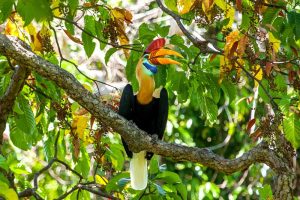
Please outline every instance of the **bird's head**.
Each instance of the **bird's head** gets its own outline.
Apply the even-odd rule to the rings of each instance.
[[[164,38],[160,38],[151,42],[144,52],[144,54],[142,58],[142,66],[144,73],[151,76],[157,73],[157,66],[159,65],[176,64],[180,65],[181,64],[177,61],[170,59],[172,58],[165,57],[168,56],[173,55],[179,57],[183,57],[181,54],[175,51],[168,49],[164,49],[163,46],[164,48],[166,42]]]

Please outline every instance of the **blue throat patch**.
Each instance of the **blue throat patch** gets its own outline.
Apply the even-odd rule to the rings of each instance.
[[[149,62],[147,58],[144,58],[143,60],[143,64],[147,70],[144,70],[145,73],[149,75],[152,75],[157,73],[157,66],[153,65]]]

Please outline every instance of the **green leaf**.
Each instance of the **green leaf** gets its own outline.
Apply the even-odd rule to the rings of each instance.
[[[209,126],[211,126],[216,122],[218,114],[218,108],[215,101],[212,98],[211,93],[210,95],[208,91],[210,87],[203,85],[195,80],[192,81],[192,86],[190,89],[190,96],[192,105],[196,108],[201,111],[201,117],[206,120],[206,124],[207,122]]]
[[[155,26],[155,32],[157,32],[161,37],[165,37],[167,36],[169,32],[170,26],[162,26],[159,24],[154,24]]]
[[[155,87],[157,88],[161,86],[165,86],[167,77],[167,70],[165,66],[161,66],[157,68],[158,70],[156,74],[154,75],[155,83]]]
[[[84,32],[82,32],[82,38],[84,49],[86,53],[86,54],[89,58],[93,53],[96,45],[94,41],[93,43],[93,38]]]
[[[159,172],[159,164],[157,158],[158,157],[154,155],[154,156],[150,161],[150,166],[149,173],[151,174],[155,174]]]
[[[258,199],[264,200],[273,199],[273,195],[272,192],[271,187],[268,183],[267,185],[265,185],[261,188],[257,189],[259,190],[259,196],[260,198]]]
[[[71,16],[75,16],[75,13],[79,4],[79,1],[77,0],[68,0],[68,4],[67,4],[69,7],[70,11],[69,11],[71,15]]]
[[[89,58],[93,53],[95,49],[96,44],[93,41],[93,37],[90,35],[96,35],[95,21],[93,17],[91,16],[85,16],[84,21],[84,30],[82,33],[82,38],[84,49],[86,53],[86,54]]]
[[[187,200],[187,190],[186,186],[182,183],[178,184],[176,184],[175,187],[176,187],[178,192],[179,192],[179,196],[180,195],[182,200]]]
[[[21,16],[25,23],[24,22],[24,26],[26,26],[34,19],[37,21],[47,20],[51,20],[52,16],[52,12],[50,6],[50,1],[46,0],[39,0],[38,3],[34,0],[19,0],[17,6],[17,10],[18,12]]]
[[[130,177],[129,172],[124,172],[120,173],[115,176],[111,179],[109,181],[106,186],[106,191],[109,192],[114,191],[118,191],[119,187],[118,183],[119,181],[120,180],[124,178],[128,178]]]
[[[31,173],[31,172],[28,171],[23,164],[15,163],[13,164],[12,164],[9,166],[10,170],[16,174],[23,175],[27,175]]]
[[[300,147],[300,118],[294,113],[289,113],[289,115],[286,115],[283,120],[283,129],[286,137],[288,141],[290,141],[294,148],[296,149]]]
[[[243,13],[242,17],[242,21],[240,27],[242,30],[248,30],[250,26],[250,18],[248,14],[247,13]]]
[[[5,156],[4,158],[1,154],[0,157],[0,168],[4,169],[7,173],[9,168],[7,161],[6,163],[6,161]]]
[[[188,81],[185,73],[181,71],[176,71],[176,69],[172,67],[171,67],[169,68],[168,69],[168,82],[170,82],[170,88],[172,92],[175,92],[176,90],[178,97],[178,101],[181,103],[185,102],[187,100],[188,96],[188,89],[187,91],[188,85]]]
[[[170,184],[179,183],[181,183],[181,180],[178,174],[175,173],[170,171],[163,171],[163,172],[158,174],[155,178],[156,179],[162,180]]]
[[[221,86],[222,89],[225,94],[229,99],[229,103],[230,103],[235,100],[237,93],[236,86],[230,82],[226,80],[223,80]]]
[[[272,8],[268,8],[264,13],[262,21],[263,24],[272,24],[274,20],[278,15],[279,9],[275,8],[277,9]]]
[[[49,160],[53,158],[54,154],[54,138],[50,136],[48,136],[48,138],[44,143],[43,147],[45,155],[47,161],[49,162]],[[50,133],[49,135],[51,135]]]
[[[157,32],[153,31],[155,30],[150,29],[149,25],[145,23],[144,23],[140,25],[139,30],[139,38],[142,42],[143,43],[147,45],[150,44],[150,43],[154,38],[155,37],[157,36]]]
[[[178,12],[177,5],[177,1],[175,0],[165,0],[164,2],[169,9],[175,12]]]
[[[122,170],[124,163],[125,159],[123,154],[122,151],[117,147],[121,145],[118,144],[111,144],[109,148],[110,150],[111,151],[107,151],[109,156],[110,156],[111,162],[112,160],[113,167],[117,170]]]
[[[3,197],[8,200],[17,200],[19,199],[17,193],[13,190],[15,189],[9,188],[9,187],[6,183],[2,182],[0,182],[0,197]]]
[[[4,95],[9,85],[11,77],[10,74],[7,74],[1,78],[0,81],[0,96]]]
[[[118,49],[116,48],[112,48],[108,50],[105,55],[105,64],[107,65],[108,62],[110,58]]]
[[[15,113],[14,116],[15,121],[16,123],[16,127],[20,130],[29,135],[28,136],[29,138],[31,134],[32,136],[35,129],[35,120],[34,115],[31,109],[31,107],[28,100],[22,95],[20,95],[17,99],[16,101],[19,103],[20,108],[23,112],[25,114],[19,114]]]
[[[132,84],[134,92],[138,90],[138,83],[136,77],[136,72],[135,74],[136,68],[136,67],[140,58],[142,55],[142,53],[141,52],[131,51],[130,54],[130,56],[127,62],[125,70],[127,80]]]
[[[34,76],[36,80],[36,85],[38,89],[44,91],[42,92],[46,94],[54,100],[60,100],[61,96],[61,91],[59,87],[57,87],[57,85],[51,81],[48,80],[40,75],[36,73],[34,73]],[[37,91],[37,95],[39,94]]]
[[[96,33],[96,27],[95,29],[96,25],[95,27],[96,23],[94,17],[87,15],[84,18],[84,29],[93,35],[97,34]]]
[[[15,1],[16,0],[4,0],[0,1],[0,24],[1,24],[7,19],[10,14],[12,10],[12,7]]]
[[[85,178],[87,178],[89,174],[90,168],[90,158],[87,152],[85,147],[82,147],[80,148],[81,154],[78,161],[76,167],[75,165],[75,170],[79,172],[80,172],[81,175]]]

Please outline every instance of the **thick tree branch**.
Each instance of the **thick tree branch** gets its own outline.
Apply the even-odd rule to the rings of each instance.
[[[0,146],[2,145],[3,139],[3,133],[5,129],[8,116],[12,109],[15,100],[22,88],[28,75],[29,75],[28,70],[27,68],[19,66],[16,66],[14,73],[12,77],[9,85],[5,93],[0,99]]]
[[[232,173],[236,171],[242,170],[248,167],[255,162],[261,162],[270,166],[275,172],[279,172],[285,169],[285,163],[281,162],[281,159],[273,151],[268,148],[267,144],[262,143],[255,147],[251,150],[240,157],[235,159],[227,159],[215,154],[210,150],[206,148],[189,147],[180,145],[170,144],[153,139],[144,132],[138,129],[133,123],[128,121],[107,107],[93,94],[84,88],[72,74],[47,61],[21,46],[17,39],[0,34],[0,53],[8,57],[15,58],[16,61],[25,65],[30,69],[35,71],[46,78],[55,82],[59,87],[63,88],[70,97],[76,101],[100,121],[107,126],[111,127],[123,137],[134,152],[145,150],[177,160],[186,160],[199,163],[225,173]]]

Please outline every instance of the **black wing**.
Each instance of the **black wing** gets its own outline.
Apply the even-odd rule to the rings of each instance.
[[[167,90],[164,88],[163,87],[160,93],[160,97],[158,101],[158,110],[155,123],[155,132],[153,133],[157,134],[159,139],[162,140],[163,136],[166,126],[168,115],[168,97]],[[147,152],[146,157],[149,161],[152,158],[153,154],[152,152]]]
[[[155,131],[158,136],[158,137],[160,140],[164,137],[163,136],[166,126],[168,115],[168,97],[167,90],[164,88],[163,87],[160,93],[160,94],[157,117],[156,126],[156,131]]]
[[[133,118],[134,100],[134,95],[132,87],[130,84],[127,84],[124,89],[121,97],[119,109],[119,114],[128,120],[132,120]],[[132,158],[132,153],[129,149],[127,144],[126,143],[122,137],[122,142],[125,150],[128,156],[128,157]]]

